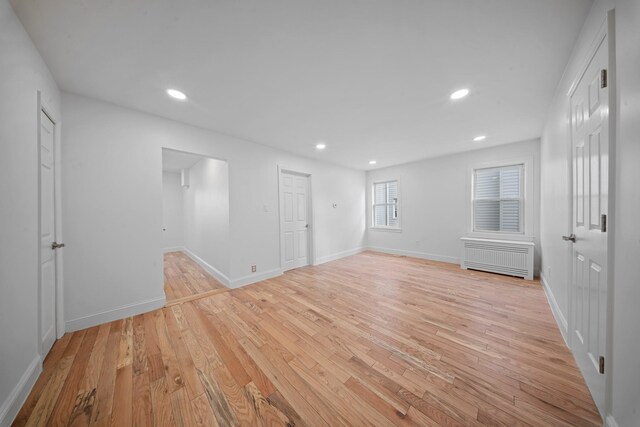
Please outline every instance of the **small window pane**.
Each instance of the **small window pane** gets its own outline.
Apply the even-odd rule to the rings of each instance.
[[[387,182],[388,196],[387,203],[397,203],[398,197],[398,189],[397,182],[389,182],[388,184]]]
[[[478,231],[500,231],[500,202],[491,200],[476,200],[474,208],[474,217],[475,229]]]
[[[378,226],[386,226],[387,224],[387,216],[386,205],[379,205],[374,207],[374,213],[375,225]]]
[[[397,206],[395,205],[387,205],[387,210],[388,226],[393,227],[398,227],[399,223],[397,215]]]
[[[499,198],[500,192],[500,171],[497,169],[484,169],[476,171],[476,183],[475,194],[477,199],[495,199]]]
[[[384,183],[380,184],[375,184],[375,197],[374,204],[379,204],[386,203],[386,185],[387,184]]]
[[[500,198],[520,198],[520,169],[517,167],[511,167],[509,168],[505,168],[500,171]]]
[[[502,200],[500,203],[500,231],[516,232],[520,231],[520,200]]]

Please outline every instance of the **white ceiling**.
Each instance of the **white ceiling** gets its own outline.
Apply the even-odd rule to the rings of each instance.
[[[360,169],[370,169],[368,161],[376,158],[378,167],[467,150],[539,137],[547,110],[575,40],[592,2],[588,0],[200,0],[184,1],[164,0],[12,0],[13,6],[62,89],[240,137],[300,154]],[[164,90],[170,86],[186,92],[190,99],[182,104],[167,97]],[[453,103],[448,97],[453,89],[468,87],[472,93],[465,99]],[[481,144],[470,142],[475,135],[486,134],[488,139]],[[319,140],[327,143],[327,149],[318,153],[314,147]]]
[[[162,154],[163,172],[179,172],[183,169],[189,169],[205,157],[198,155],[167,149],[163,149]]]

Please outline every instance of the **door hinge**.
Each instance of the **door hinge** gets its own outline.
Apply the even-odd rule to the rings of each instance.
[[[604,374],[605,372],[605,360],[604,356],[600,356],[599,359],[599,372],[600,374]]]
[[[53,250],[65,247],[65,245],[66,244],[62,243],[53,242],[51,245],[51,249]]]
[[[608,85],[608,78],[607,71],[606,69],[602,69],[601,72],[601,88],[606,88]]]
[[[600,219],[601,223],[601,232],[606,232],[607,230],[607,216],[606,214],[602,214]]]

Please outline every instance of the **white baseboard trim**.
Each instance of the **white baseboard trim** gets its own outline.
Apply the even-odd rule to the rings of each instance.
[[[329,262],[357,254],[362,252],[365,250],[362,246],[357,248],[354,248],[349,250],[343,251],[325,256],[316,258],[314,265],[320,265]]]
[[[270,270],[265,272],[257,273],[252,274],[238,278],[230,278],[208,263],[187,248],[182,248],[182,252],[186,254],[226,287],[233,289],[248,285],[282,275],[282,272],[280,268]]]
[[[235,279],[232,279],[228,286],[233,289],[245,286],[258,282],[280,276],[284,273],[282,271],[279,267],[265,272],[252,274]]]
[[[421,252],[387,248],[379,247],[369,246],[365,249],[368,250],[390,254],[397,255],[412,257],[436,261],[447,262],[445,263],[460,264],[460,258],[456,257],[446,256],[434,254],[425,253]]]
[[[164,307],[166,300],[165,294],[160,297],[129,304],[89,315],[66,321],[66,328],[67,332],[71,332],[110,322],[116,320],[144,313]]]
[[[184,252],[185,248],[182,246],[176,246],[172,247],[167,247],[163,249],[164,253],[173,252]]]
[[[554,317],[558,325],[566,345],[568,346],[568,323],[561,311],[554,295],[546,280],[546,279],[542,273],[540,273],[540,281],[542,285]]]
[[[612,414],[610,414],[606,416],[606,418],[605,423],[606,427],[618,427],[618,424]]]
[[[23,374],[20,379],[7,398],[0,406],[0,427],[9,427],[13,422],[18,413],[28,396],[42,370],[42,359],[40,355],[36,355]]]
[[[231,281],[229,277],[208,263],[200,257],[185,247],[181,249],[181,250],[210,274],[217,280],[227,287],[231,287],[230,285]]]

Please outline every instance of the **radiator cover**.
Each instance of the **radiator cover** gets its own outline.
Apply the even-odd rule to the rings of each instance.
[[[527,241],[520,241],[498,240],[479,238],[463,237],[461,239],[463,247],[461,261],[461,268],[479,270],[515,276],[522,277],[528,280],[533,280],[534,262],[534,253],[535,243]]]

